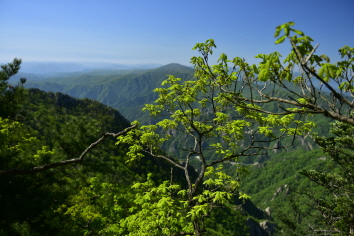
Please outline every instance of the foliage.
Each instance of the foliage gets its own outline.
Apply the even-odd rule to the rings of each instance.
[[[30,95],[22,104],[27,115],[25,120],[15,121],[0,117],[0,143],[1,167],[8,170],[32,168],[32,167],[76,157],[77,154],[82,152],[100,133],[109,129],[121,130],[128,126],[127,121],[116,111],[96,102],[87,100],[81,101],[68,97],[45,93],[38,90],[24,91]],[[127,167],[121,163],[122,153],[114,147],[113,142],[109,141],[105,147],[94,150],[87,158],[81,167],[76,165],[65,168],[61,167],[38,174],[21,176],[1,176],[0,181],[1,187],[0,196],[1,202],[7,202],[1,205],[0,230],[2,235],[22,234],[37,235],[54,235],[57,230],[65,225],[68,218],[54,211],[71,195],[75,195],[76,189],[88,184],[88,178],[92,175],[100,176],[102,181],[114,180],[116,172],[135,172],[139,176],[137,168]],[[152,172],[154,164],[148,164],[144,167]],[[145,172],[144,168],[140,168],[140,172]],[[66,103],[59,103],[66,100]]]
[[[330,65],[328,56],[324,55],[319,56],[315,54],[317,46],[313,47],[311,43],[313,39],[303,34],[303,32],[293,29],[294,22],[290,22],[276,28],[275,38],[279,36],[280,32],[284,31],[284,35],[279,38],[275,43],[282,43],[287,37],[292,45],[292,50],[282,63],[280,60],[281,55],[277,52],[272,53],[268,55],[261,54],[255,57],[263,59],[259,66],[254,65],[250,66],[239,58],[233,59],[234,67],[238,67],[244,74],[243,78],[245,88],[251,90],[261,98],[256,100],[254,97],[244,98],[231,91],[229,91],[233,96],[233,100],[239,99],[250,104],[274,103],[279,105],[283,110],[283,114],[297,113],[300,114],[321,114],[336,120],[354,125],[351,113],[353,106],[353,91],[352,91],[354,63],[354,49],[346,46],[338,50],[343,60]],[[276,97],[272,96],[272,90],[266,90],[270,86],[277,86],[290,92],[292,94],[287,98]],[[295,67],[299,67],[302,72],[300,76],[295,76],[293,71]],[[285,109],[284,104],[295,106],[293,109]],[[258,112],[272,112],[260,108]],[[262,84],[261,89],[256,86]],[[324,92],[330,91],[329,95]],[[291,32],[296,34],[291,36]]]
[[[134,205],[128,211],[132,214],[120,221],[120,225],[124,228],[127,235],[169,235],[180,232],[191,232],[192,227],[191,223],[183,212],[184,211],[183,202],[180,200],[172,198],[173,195],[183,194],[179,192],[180,186],[175,184],[171,184],[167,181],[165,181],[160,185],[155,187],[149,175],[146,183],[135,183],[132,187],[135,191]]]
[[[332,235],[351,235],[354,231],[353,217],[354,211],[354,184],[353,173],[354,169],[353,154],[353,134],[354,128],[352,125],[341,122],[334,122],[331,127],[331,132],[336,136],[328,137],[316,137],[316,140],[322,149],[332,160],[329,170],[324,171],[311,169],[303,169],[300,173],[306,177],[318,186],[319,191],[316,192],[312,189],[302,190],[300,193],[301,200],[293,205],[298,212],[297,220],[302,220],[306,221],[310,217],[316,220],[316,224],[308,224],[308,227],[304,227],[300,228],[287,217],[282,217],[286,223],[295,225],[289,233],[294,233],[299,232],[304,233],[313,231]],[[312,210],[311,214],[304,213],[298,206],[299,202],[305,202],[305,204],[311,206]]]
[[[312,47],[312,39],[300,31],[292,28],[294,24],[290,22],[276,28],[276,44],[290,40],[291,52],[282,63],[278,52],[256,55],[262,61],[257,65],[249,65],[244,59],[236,57],[230,61],[226,54],[221,54],[216,65],[209,65],[209,58],[216,46],[212,39],[193,47],[202,55],[191,59],[194,69],[194,78],[175,64],[140,74],[120,75],[118,81],[105,76],[106,85],[95,84],[96,88],[87,87],[88,77],[78,77],[75,85],[68,85],[68,91],[79,84],[87,84],[76,92],[83,96],[96,96],[98,87],[100,100],[108,104],[121,102],[132,107],[129,111],[133,118],[140,116],[134,109],[145,103],[157,98],[155,104],[147,104],[144,109],[153,116],[150,120],[144,118],[144,125],[134,122],[138,127],[119,137],[114,149],[112,141],[88,154],[82,165],[74,165],[28,176],[6,176],[0,179],[0,201],[9,203],[1,205],[0,230],[1,235],[94,235],[178,235],[233,234],[236,230],[224,221],[211,221],[226,212],[231,213],[227,217],[236,221],[241,233],[248,231],[240,222],[245,220],[235,208],[236,198],[245,202],[250,197],[240,189],[242,175],[249,170],[241,161],[261,156],[271,155],[270,150],[284,149],[296,143],[297,137],[306,138],[319,120],[311,115],[318,114],[341,122],[334,125],[333,132],[337,137],[315,139],[335,163],[330,170],[308,157],[316,158],[322,154],[316,151],[304,154],[299,151],[295,154],[309,162],[317,171],[304,169],[301,173],[314,182],[299,181],[300,187],[311,187],[313,192],[319,190],[319,194],[305,193],[319,211],[313,211],[309,222],[313,230],[324,230],[328,233],[352,234],[353,203],[352,168],[353,87],[354,49],[346,46],[339,50],[342,61],[332,64],[327,56],[314,54],[318,46]],[[68,161],[80,154],[102,133],[109,129],[122,130],[128,126],[127,121],[117,112],[90,100],[77,100],[61,94],[45,94],[38,90],[23,90],[24,79],[16,87],[8,84],[8,79],[19,71],[21,60],[16,60],[3,67],[0,76],[0,162],[5,169],[26,168],[57,161]],[[274,175],[275,169],[285,168],[274,160],[269,167],[255,172],[251,176],[264,170],[270,171],[262,178],[265,196],[276,184],[299,180],[289,171],[298,171],[301,161],[290,161],[288,172],[278,171],[280,175]],[[309,232],[307,228],[283,217],[289,228],[282,227],[285,234]],[[310,212],[305,199],[301,197],[292,202],[297,212]],[[250,179],[251,184],[245,187],[245,192],[255,193],[255,199],[261,201],[257,195],[261,184],[253,184]],[[150,94],[151,86],[158,87],[167,70],[171,75],[155,91],[157,95]],[[117,97],[106,95],[116,89],[117,83],[124,89]],[[138,88],[142,93],[137,96],[131,96],[131,88]],[[180,142],[173,142],[174,153],[166,149],[177,136]],[[26,120],[20,120],[22,111],[29,113]],[[27,92],[32,100],[27,104],[24,99]],[[281,153],[275,158],[285,158],[288,154]],[[294,72],[294,68],[300,68],[300,75]]]
[[[223,90],[230,95],[230,101],[237,102],[242,106],[242,102],[247,103],[243,106],[257,104],[261,107],[255,109],[261,113],[282,115],[291,114],[319,114],[341,122],[341,126],[346,128],[341,131],[334,129],[333,131],[337,136],[346,129],[350,130],[354,124],[352,115],[353,103],[353,73],[354,69],[353,48],[345,46],[339,50],[342,60],[336,63],[331,64],[328,56],[314,54],[318,46],[312,46],[313,39],[307,36],[302,32],[291,28],[295,24],[291,22],[277,27],[275,37],[278,37],[276,44],[282,43],[288,38],[292,47],[290,54],[281,63],[279,53],[275,52],[268,55],[261,54],[257,56],[263,61],[258,65],[249,66],[242,58],[235,58],[231,61],[238,70],[243,72],[240,78],[243,90]],[[289,221],[289,217],[283,217],[284,221],[288,223],[289,229],[294,229],[293,233],[305,234],[311,233],[346,234],[353,234],[353,228],[351,222],[353,212],[350,192],[352,180],[347,179],[344,174],[351,176],[351,162],[347,160],[353,158],[352,154],[345,149],[351,146],[346,146],[342,149],[343,142],[342,138],[321,138],[317,137],[316,141],[342,170],[338,171],[336,165],[331,169],[304,170],[300,172],[311,180],[313,185],[300,195],[293,203],[296,215],[303,211],[306,220],[300,218],[296,223]],[[282,88],[290,93],[289,97],[274,96],[274,88]],[[261,106],[263,104],[274,104],[280,107],[282,111],[269,110],[269,106]],[[301,74],[296,76],[293,70],[297,67],[301,69]],[[306,221],[310,227],[302,227],[300,221]],[[245,97],[245,91],[250,91],[253,95]],[[317,211],[309,210],[314,207]],[[285,232],[286,236],[292,231]],[[351,137],[347,132],[346,137]],[[279,37],[281,32],[285,33]],[[340,153],[345,153],[343,157]],[[307,210],[303,210],[308,206]]]
[[[161,85],[165,87],[155,89],[159,96],[154,104],[147,104],[144,110],[149,111],[152,116],[167,117],[153,125],[145,125],[128,133],[125,137],[118,137],[118,143],[125,143],[130,145],[128,155],[132,161],[142,157],[144,152],[168,161],[174,166],[184,171],[188,187],[183,191],[187,197],[186,213],[193,224],[195,234],[200,235],[205,231],[204,218],[207,217],[215,204],[225,204],[232,194],[239,194],[239,198],[248,198],[248,196],[238,192],[239,182],[225,174],[218,164],[231,161],[238,163],[240,156],[252,156],[264,154],[270,148],[265,144],[297,135],[306,135],[315,124],[301,120],[295,113],[281,114],[268,114],[258,112],[261,108],[254,104],[247,104],[244,99],[233,100],[233,94],[230,90],[235,91],[241,87],[239,77],[245,73],[241,71],[229,72],[228,60],[225,54],[221,55],[216,66],[208,66],[208,57],[216,46],[213,40],[207,40],[206,43],[199,43],[193,48],[200,52],[202,56],[192,58],[191,62],[195,65],[195,80],[186,81],[171,75]],[[178,133],[185,137],[186,145],[178,148],[186,153],[181,157],[173,157],[160,151],[164,144],[173,137],[169,133]],[[192,158],[196,158],[200,161],[196,178],[192,179],[188,168]],[[246,169],[241,165],[237,164],[236,175],[243,173]],[[210,152],[216,153],[216,158],[210,159]],[[296,111],[298,108],[288,108],[289,111]],[[213,173],[214,178],[208,178],[209,173]],[[244,63],[236,59],[234,63]],[[291,145],[291,138],[287,145]],[[238,97],[243,95],[237,92]]]
[[[9,79],[18,72],[20,68],[21,60],[16,58],[15,58],[12,63],[8,63],[7,65],[2,65],[0,73],[0,117],[14,119],[21,111],[22,106],[26,95],[23,85],[26,81],[26,78],[21,78],[17,85],[13,86],[8,83]]]
[[[339,50],[341,55],[344,60],[335,64],[330,64],[328,57],[324,55],[320,56],[314,54],[317,47],[311,45],[312,39],[301,32],[292,28],[294,24],[292,22],[277,27],[275,38],[283,31],[284,35],[277,39],[276,44],[283,43],[287,37],[292,45],[292,50],[282,64],[280,60],[281,55],[277,52],[266,55],[262,54],[255,56],[263,61],[258,65],[250,65],[241,58],[236,57],[232,60],[228,60],[226,54],[221,54],[217,65],[209,66],[208,59],[216,46],[213,40],[208,40],[204,43],[199,43],[193,48],[201,53],[202,57],[194,57],[190,60],[195,67],[195,80],[182,82],[181,79],[171,76],[161,84],[166,86],[155,90],[159,95],[155,105],[146,105],[146,109],[154,116],[163,115],[170,117],[153,125],[143,126],[126,137],[119,138],[119,142],[125,142],[131,145],[129,156],[133,159],[139,158],[143,151],[167,160],[177,167],[183,170],[189,165],[191,156],[197,155],[201,162],[195,182],[191,182],[186,170],[186,179],[189,185],[187,192],[191,202],[197,197],[202,197],[205,193],[197,191],[205,176],[206,168],[235,158],[237,164],[239,156],[249,156],[262,154],[262,150],[269,147],[253,145],[261,141],[274,141],[289,135],[306,135],[315,124],[310,121],[304,122],[301,118],[307,114],[320,114],[353,125],[354,121],[350,115],[353,104],[350,99],[354,65],[352,55],[354,50],[346,46]],[[180,148],[186,153],[183,159],[179,162],[167,155],[160,155],[159,150],[163,143],[171,138],[169,131],[177,131],[183,133],[190,144]],[[291,92],[290,98],[274,97],[274,88],[280,88]],[[194,222],[192,217],[195,234],[200,235],[203,231],[203,220]],[[239,140],[246,139],[247,132],[251,137],[250,145],[242,150],[243,145],[239,145]],[[213,150],[220,156],[215,160],[209,160],[206,150]],[[266,105],[274,103],[280,107],[281,111],[266,110]],[[302,69],[302,74],[295,77],[293,71],[296,65]],[[331,79],[339,87],[333,88],[330,83]],[[157,133],[159,129],[167,130],[165,134]],[[323,86],[332,93],[328,95],[323,89]],[[213,140],[215,136],[220,137],[221,142]],[[229,63],[233,63],[233,69],[229,71]],[[315,80],[321,82],[317,87]],[[320,67],[316,73],[316,66]],[[275,130],[275,125],[280,130]]]
[[[127,150],[127,146],[122,145],[117,148],[112,140],[107,140],[102,145],[92,151],[81,164],[56,168],[42,173],[20,176],[1,176],[0,181],[1,187],[0,196],[0,201],[8,204],[1,204],[0,235],[61,235],[96,234],[118,235],[114,227],[119,220],[129,215],[128,213],[118,214],[116,209],[131,206],[133,202],[134,196],[129,187],[136,181],[143,181],[150,172],[156,173],[152,179],[156,182],[169,177],[169,165],[163,162],[147,156],[143,157],[140,162],[130,163],[124,163],[127,159],[124,154]],[[110,130],[122,130],[130,124],[117,111],[98,102],[87,99],[80,100],[58,93],[48,93],[35,89],[27,90],[29,102],[24,106],[27,114],[26,120],[21,122],[4,119],[0,120],[1,133],[0,140],[1,165],[4,169],[19,168],[30,168],[34,166],[77,157],[84,150],[103,132]],[[177,180],[179,174],[175,172]]]

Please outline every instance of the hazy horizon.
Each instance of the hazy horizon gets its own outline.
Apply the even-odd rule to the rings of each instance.
[[[354,38],[354,16],[351,12],[354,8],[354,1],[340,0],[336,1],[324,0],[320,2],[303,0],[293,1],[269,0],[237,1],[233,0],[217,1],[196,0],[166,1],[158,0],[146,1],[142,0],[124,1],[51,1],[2,0],[0,11],[0,26],[2,30],[0,62],[9,63],[16,57],[26,62],[32,62],[109,63],[130,65],[137,64],[162,64],[177,63],[188,66],[190,58],[200,54],[190,49],[197,43],[213,38],[218,46],[212,58],[213,64],[220,53],[226,53],[230,59],[237,56],[244,58],[250,63],[258,63],[254,56],[261,53],[266,54],[277,51],[286,56],[290,49],[289,41],[279,45],[274,45],[275,38],[273,37],[276,26],[291,21],[295,21],[295,27],[314,39],[314,44],[321,43],[316,53],[328,55],[334,61],[339,60],[338,49],[346,45],[353,46]]]
[[[46,61],[42,62],[38,61],[33,61],[31,62],[22,62],[20,72],[21,73],[41,74],[59,72],[78,72],[98,70],[121,70],[144,69],[151,69],[160,67],[172,63],[162,64],[147,63],[139,64],[126,64],[116,63],[94,62],[54,62]],[[0,64],[8,64],[4,63],[0,62]],[[188,66],[187,64],[182,66]]]

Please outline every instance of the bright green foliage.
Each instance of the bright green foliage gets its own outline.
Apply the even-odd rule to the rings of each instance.
[[[134,204],[128,211],[132,214],[119,222],[123,230],[124,235],[171,235],[180,232],[191,232],[193,228],[190,220],[186,216],[183,204],[178,198],[180,186],[170,184],[169,181],[165,181],[157,187],[148,175],[147,183],[137,183],[132,186],[133,191],[135,192]]]
[[[34,137],[30,135],[29,130],[26,130],[23,124],[19,123],[19,122],[6,119],[0,118],[0,142],[1,146],[0,151],[1,161],[0,159],[1,166],[9,168],[15,168],[20,165],[24,167],[29,165],[41,163],[42,160],[45,159],[46,155],[50,155],[52,152],[45,146],[41,148],[39,140]],[[42,150],[35,150],[36,147]],[[28,155],[31,155],[31,158],[28,158]]]
[[[196,235],[201,235],[205,229],[204,218],[208,216],[214,205],[224,204],[232,198],[232,194],[238,194],[242,199],[249,196],[238,193],[239,184],[237,180],[228,179],[226,174],[218,167],[214,170],[212,167],[224,162],[232,161],[237,163],[240,157],[264,154],[268,148],[265,139],[269,142],[296,135],[306,135],[314,126],[314,122],[304,122],[294,113],[300,108],[290,107],[287,114],[260,113],[261,107],[252,103],[247,103],[247,94],[242,94],[241,84],[249,81],[251,77],[256,75],[256,70],[267,70],[267,73],[273,73],[270,67],[273,63],[279,63],[279,54],[273,54],[263,58],[269,62],[262,63],[258,69],[249,65],[239,58],[228,60],[225,54],[221,54],[217,65],[208,66],[208,57],[216,46],[213,40],[208,40],[193,47],[203,55],[199,57],[193,57],[191,61],[195,67],[195,80],[185,81],[172,75],[161,84],[165,87],[155,89],[159,96],[155,103],[146,105],[144,110],[149,111],[151,115],[165,117],[165,119],[153,125],[145,125],[132,131],[125,136],[118,138],[118,143],[125,143],[130,145],[128,155],[132,161],[138,159],[144,152],[166,160],[185,172],[185,176],[188,187],[182,191],[187,197],[188,203],[185,210],[193,223],[194,230]],[[174,132],[185,138],[185,146],[177,147],[184,151],[184,156],[171,157],[160,150],[166,142],[172,139]],[[192,173],[189,167],[192,159],[198,159],[197,177],[192,178]],[[229,63],[234,63],[236,67],[244,69],[229,71]],[[237,175],[244,172],[245,168],[240,165],[236,170]],[[245,78],[242,83],[241,78]]]
[[[0,205],[0,235],[87,235],[91,234],[116,235],[120,231],[119,221],[130,214],[124,207],[129,208],[133,203],[134,196],[130,189],[130,185],[136,181],[144,181],[148,172],[156,172],[154,181],[169,178],[169,166],[162,162],[157,163],[153,158],[144,156],[140,163],[126,164],[125,152],[127,152],[127,146],[116,147],[113,140],[107,140],[87,155],[84,162],[63,167],[59,167],[39,173],[30,175],[0,176],[0,202],[5,203]],[[23,118],[17,115],[0,118],[0,162],[2,170],[23,169],[29,169],[33,167],[78,157],[87,147],[105,132],[109,131],[115,132],[124,130],[129,124],[117,111],[97,102],[88,99],[82,100],[75,99],[63,94],[45,93],[39,90],[33,89],[24,91],[30,96],[17,107],[23,107],[26,114],[25,120],[16,121],[11,118]]]
[[[249,65],[244,59],[236,57],[232,60],[226,61],[227,56],[223,53],[219,60],[220,64],[212,67],[219,70],[213,71],[207,66],[203,62],[202,58],[192,58],[192,63],[196,63],[201,73],[208,74],[211,79],[220,86],[221,91],[225,94],[224,97],[229,101],[247,110],[257,111],[268,114],[273,113],[278,115],[297,114],[322,114],[331,118],[337,120],[354,125],[354,121],[349,115],[354,106],[352,101],[353,97],[354,48],[345,46],[339,50],[342,60],[336,63],[330,63],[330,59],[325,55],[316,55],[315,52],[318,46],[312,46],[313,39],[307,36],[302,32],[292,28],[293,22],[276,27],[275,37],[279,37],[275,43],[281,43],[288,39],[291,45],[291,52],[281,61],[281,56],[277,51],[267,55],[262,53],[255,57],[261,59],[260,65]],[[289,91],[289,97],[280,97],[274,96],[275,89],[283,89]],[[225,86],[228,80],[234,80],[233,76],[237,75],[239,87]],[[282,111],[276,111],[268,109],[263,105],[272,103],[279,107]],[[225,67],[225,71],[220,69],[226,63],[231,63],[234,71],[229,72]],[[295,73],[293,69],[297,67],[301,67],[301,74]],[[205,57],[206,55],[202,47],[197,48]],[[325,94],[328,90],[332,94]],[[285,34],[280,36],[281,32]]]
[[[257,65],[251,65],[238,56],[230,60],[226,54],[221,54],[215,65],[209,65],[209,57],[216,46],[213,39],[197,44],[193,49],[198,51],[202,56],[190,58],[195,70],[194,78],[179,72],[168,76],[160,88],[155,88],[156,96],[151,96],[147,90],[149,81],[156,81],[153,73],[134,77],[134,81],[140,86],[143,95],[131,102],[129,93],[119,94],[127,104],[139,107],[142,102],[157,98],[156,103],[146,105],[144,109],[155,118],[118,139],[119,148],[112,149],[112,142],[101,149],[94,150],[81,165],[58,169],[31,176],[14,176],[1,179],[0,200],[9,204],[1,204],[0,233],[6,235],[94,235],[176,235],[231,234],[236,230],[232,227],[223,228],[219,222],[209,228],[207,217],[223,214],[219,210],[232,206],[237,198],[245,201],[250,197],[245,193],[240,192],[240,176],[248,170],[240,161],[266,154],[272,149],[280,149],[294,144],[296,136],[307,136],[316,123],[308,119],[308,114],[320,114],[345,123],[336,125],[334,132],[338,138],[316,139],[332,157],[337,164],[330,173],[309,170],[301,172],[320,186],[327,188],[327,197],[309,195],[319,209],[334,217],[331,222],[323,221],[318,214],[311,224],[340,233],[352,234],[353,204],[351,170],[352,127],[354,123],[352,115],[354,91],[353,78],[353,48],[346,46],[339,50],[342,61],[333,64],[326,55],[315,55],[316,47],[312,46],[313,39],[298,30],[293,29],[294,23],[290,22],[278,27],[275,32],[276,44],[290,40],[291,51],[284,61],[278,52],[257,55],[261,62]],[[32,115],[25,124],[13,120],[20,118],[19,112],[23,106],[21,100],[26,91],[21,87],[25,80],[21,80],[18,86],[12,87],[7,84],[8,79],[18,71],[21,61],[16,59],[13,63],[3,66],[0,75],[0,145],[1,163],[4,168],[26,168],[76,157],[101,133],[109,129],[120,130],[128,125],[124,119],[119,125],[109,122],[120,115],[89,100],[79,101],[56,94],[44,95],[40,92],[32,90],[34,97],[26,109]],[[114,86],[106,86],[99,94],[108,94]],[[132,84],[123,78],[124,87],[132,88]],[[109,97],[103,100],[109,104],[116,98]],[[176,152],[166,152],[166,146],[171,146]],[[293,72],[296,67],[302,68],[300,74]],[[171,142],[178,137],[179,143]],[[168,174],[171,165],[174,171]],[[224,166],[233,172],[226,172]],[[268,181],[274,178],[263,178]]]
[[[88,234],[92,231],[95,233],[117,235],[118,231],[113,228],[119,220],[128,215],[123,208],[131,205],[134,196],[130,191],[130,185],[135,181],[143,181],[149,172],[156,172],[155,181],[161,178],[165,179],[169,177],[169,172],[164,172],[164,163],[157,164],[152,158],[145,157],[141,159],[141,163],[125,164],[127,147],[122,146],[118,149],[114,144],[114,140],[108,140],[90,153],[82,164],[58,168],[33,175],[15,176],[1,176],[0,181],[0,201],[7,203],[0,206],[0,235],[27,235],[19,232],[28,232],[28,235],[81,235]],[[121,118],[118,112],[94,101],[86,100],[77,100],[67,96],[63,98],[68,102],[60,107],[55,104],[59,101],[53,93],[49,94],[36,90],[30,92],[31,103],[27,107],[31,117],[25,124],[4,119],[0,119],[0,140],[1,166],[5,169],[20,168],[30,168],[35,166],[76,157],[103,132],[109,130],[122,130],[130,124]]]
[[[330,64],[329,58],[325,55],[318,56],[314,54],[317,47],[312,46],[313,39],[292,28],[293,22],[277,27],[275,37],[285,33],[277,39],[276,45],[289,39],[292,49],[289,55],[281,62],[278,51],[268,55],[262,54],[255,57],[262,59],[259,65],[249,65],[244,59],[237,57],[229,61],[226,54],[221,54],[216,65],[209,65],[208,57],[216,46],[212,38],[204,43],[198,43],[193,49],[198,51],[202,56],[190,58],[195,68],[195,80],[186,81],[171,75],[161,84],[165,87],[154,89],[159,95],[155,105],[147,105],[144,109],[154,116],[163,116],[167,118],[153,125],[142,126],[125,137],[120,137],[118,143],[127,143],[132,146],[128,154],[132,160],[140,157],[142,151],[169,161],[178,168],[185,170],[188,187],[185,192],[193,210],[188,210],[187,216],[191,217],[196,235],[201,235],[204,229],[203,218],[211,208],[212,203],[224,204],[231,196],[228,191],[210,191],[207,187],[209,183],[218,184],[215,180],[205,180],[209,172],[208,168],[223,162],[233,161],[237,163],[240,157],[263,154],[265,149],[270,149],[267,143],[279,140],[285,141],[288,136],[306,135],[315,126],[314,122],[304,120],[306,114],[321,114],[354,125],[354,121],[350,115],[353,104],[344,94],[351,88],[353,81],[352,73],[353,69],[352,48],[346,47],[339,50],[344,60],[335,64]],[[186,153],[174,158],[161,152],[160,148],[176,133],[185,138],[185,145],[178,147]],[[191,178],[188,168],[192,158],[197,158],[200,164],[196,166],[198,174],[195,180]],[[290,97],[274,97],[275,89],[285,89],[291,93]],[[299,77],[293,73],[295,66],[299,66],[303,72]],[[266,109],[273,103],[280,108],[276,111]],[[322,91],[322,86],[331,91],[333,95],[328,95]],[[338,85],[338,91],[328,83],[333,82]],[[236,168],[236,173],[242,173],[245,168]],[[211,159],[211,151],[215,151]],[[223,175],[221,171],[217,179]],[[290,139],[289,146],[293,143]]]
[[[119,222],[126,214],[127,209],[123,209],[132,203],[133,194],[129,192],[127,188],[113,183],[103,183],[98,177],[93,177],[89,180],[90,185],[86,187],[82,187],[76,194],[69,196],[68,200],[57,209],[54,211],[54,215],[49,215],[48,211],[47,223],[52,225],[52,227],[61,227],[59,224],[63,222],[55,222],[55,214],[67,216],[70,220],[65,227],[67,232],[82,232],[85,234],[89,234],[93,232],[100,235],[116,235],[123,229],[119,226]],[[86,225],[88,227],[82,227]]]
[[[352,114],[354,106],[353,80],[354,62],[354,48],[346,46],[338,50],[343,60],[332,64],[328,56],[315,54],[318,45],[312,46],[313,39],[307,36],[303,32],[293,29],[294,23],[290,22],[277,27],[275,34],[277,38],[276,44],[283,43],[287,38],[290,42],[292,50],[282,63],[280,59],[281,55],[275,52],[268,55],[261,54],[255,57],[262,59],[260,65],[247,68],[240,63],[235,65],[243,74],[243,85],[246,89],[244,91],[250,90],[254,95],[245,97],[245,91],[240,95],[231,90],[227,91],[235,101],[238,99],[252,105],[255,104],[259,105],[258,111],[264,113],[283,114],[320,114],[344,123],[337,123],[331,131],[339,137],[335,138],[317,138],[316,142],[328,153],[336,164],[329,168],[323,168],[323,163],[316,163],[317,170],[304,170],[300,172],[313,182],[305,187],[312,187],[306,191],[300,190],[303,194],[297,197],[293,203],[295,211],[294,215],[305,212],[297,223],[289,221],[289,216],[283,218],[289,229],[283,228],[285,236],[291,234],[302,235],[317,232],[327,234],[349,235],[353,233],[352,219],[353,215],[352,200],[352,179],[350,179],[352,169],[350,160],[353,156],[351,152],[351,144],[344,140],[344,136],[351,140],[350,130],[354,123]],[[286,97],[275,96],[274,91],[278,88],[283,88],[291,93]],[[273,104],[283,109],[279,111],[272,110],[262,104]],[[293,73],[295,67],[301,68],[301,75]],[[286,184],[298,185],[288,179]],[[261,203],[272,205],[271,201],[266,203],[262,197]],[[249,192],[257,193],[256,187]],[[265,173],[261,176],[268,175],[272,173]],[[300,134],[294,129],[293,133]],[[282,31],[285,35],[279,36]],[[349,133],[343,134],[347,129]],[[253,69],[254,73],[248,73]]]
[[[204,183],[205,189],[200,194],[196,194],[192,199],[188,198],[188,189],[181,189],[181,185],[173,184],[169,181],[165,181],[157,187],[149,175],[146,183],[136,183],[131,187],[135,193],[134,204],[129,210],[130,215],[124,219],[120,220],[121,234],[128,235],[169,235],[178,234],[182,232],[193,234],[193,223],[203,225],[203,218],[211,213],[212,208],[226,203],[226,201],[231,199],[239,187],[239,183],[223,172],[222,171],[222,165],[215,170],[213,167],[209,167],[205,174],[205,179]],[[246,194],[242,194],[243,199],[249,198]]]

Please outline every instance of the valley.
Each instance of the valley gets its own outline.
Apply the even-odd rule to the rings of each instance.
[[[78,74],[73,73],[55,77],[45,78],[38,80],[29,80],[25,86],[29,88],[38,88],[45,91],[57,93],[58,92],[82,99],[87,98],[101,102],[116,109],[125,117],[131,121],[137,120],[143,124],[154,123],[155,119],[150,117],[148,113],[141,111],[145,104],[153,103],[157,98],[157,94],[153,92],[154,89],[161,86],[162,81],[166,79],[168,75],[174,75],[186,81],[193,80],[194,72],[192,68],[176,64],[170,64],[155,69],[117,70],[95,71]],[[298,172],[304,168],[317,168],[315,156],[322,156],[324,155],[313,142],[308,138],[304,139],[300,137],[295,145],[288,150],[280,151],[272,151],[267,154],[253,158],[244,158],[240,161],[251,167],[249,170],[250,174],[242,177],[242,190],[249,194],[257,207],[263,210],[259,219],[265,219],[266,216],[265,209],[271,209],[272,213],[271,219],[279,223],[278,215],[285,214],[291,214],[292,211],[289,200],[293,193],[287,189],[287,194],[283,195],[281,188],[286,185],[288,189],[296,189],[309,187],[310,182],[306,178],[300,177]],[[173,147],[183,146],[185,138],[178,136],[174,136],[174,142],[165,144],[165,150],[178,157],[184,154]],[[318,118],[316,121],[317,125],[317,131],[324,135],[328,135],[328,131],[327,120],[322,120]],[[225,166],[228,173],[235,173],[235,163],[231,162]],[[200,160],[196,158],[192,161],[198,170]],[[298,158],[306,154],[309,159]],[[212,159],[214,154],[210,153],[210,159]],[[305,208],[305,212],[310,210]],[[278,159],[284,160],[279,162]]]
[[[0,200],[9,203],[2,206],[0,234],[39,235],[52,235],[59,231],[59,235],[95,234],[100,235],[235,235],[306,235],[312,232],[351,232],[350,218],[352,214],[351,184],[352,151],[353,119],[351,115],[353,104],[348,92],[350,79],[343,74],[334,78],[332,83],[340,85],[334,89],[323,75],[334,76],[333,68],[326,64],[320,75],[303,64],[301,74],[289,71],[292,62],[283,70],[276,52],[269,55],[259,54],[266,63],[250,66],[238,57],[233,60],[234,66],[230,69],[226,54],[221,54],[218,65],[210,66],[206,63],[212,47],[216,47],[212,39],[195,46],[204,57],[192,57],[193,68],[174,63],[152,69],[107,70],[55,73],[50,76],[26,74],[30,79],[20,78],[17,84],[13,82],[20,69],[21,60],[15,58],[13,62],[2,66],[0,89],[0,135],[2,160]],[[349,64],[341,63],[341,71],[348,69]],[[319,86],[311,81],[315,78],[320,81]],[[347,53],[345,46],[340,53]]]

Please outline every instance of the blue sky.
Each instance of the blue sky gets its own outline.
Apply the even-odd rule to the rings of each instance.
[[[214,54],[226,53],[231,58],[239,56],[252,63],[256,63],[255,54],[278,51],[284,55],[290,50],[288,42],[281,45],[274,45],[274,31],[276,26],[289,21],[295,21],[295,27],[314,39],[320,46],[317,52],[331,57],[334,61],[339,59],[337,50],[344,45],[354,46],[354,0],[248,0],[188,0],[127,0],[123,1],[115,0],[62,0],[58,1],[42,0],[0,0],[0,62],[10,62],[15,56],[25,61],[96,62],[107,62],[127,64],[156,63],[160,64],[177,63],[188,65],[190,57],[198,54],[190,49],[196,44],[210,38],[214,39],[218,47]]]

